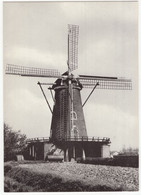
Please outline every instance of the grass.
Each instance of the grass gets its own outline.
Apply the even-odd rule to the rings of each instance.
[[[34,165],[34,163],[32,165],[28,162],[27,166],[30,166],[29,165],[33,167],[33,169],[22,167],[21,167],[15,162],[16,163],[11,162],[13,163],[8,163],[6,164],[4,169],[5,175],[5,183],[4,181],[5,187],[5,192],[64,192],[91,191],[125,191],[126,189],[121,185],[113,185],[109,186],[102,182],[103,181],[94,183],[95,180],[93,180],[93,183],[89,183],[85,182],[88,180],[83,181],[79,180],[74,177],[75,178],[67,177],[63,177],[63,176],[59,174],[55,174],[47,171],[41,171],[36,170],[37,165],[37,161]],[[42,164],[46,169],[49,164],[45,163],[47,164]],[[58,167],[59,165],[58,163],[50,165]],[[40,170],[41,165],[39,162],[38,167]],[[64,166],[62,162],[60,166]],[[74,169],[74,167],[71,168]]]
[[[11,183],[10,188],[14,192],[16,188],[18,191],[22,189],[23,190],[24,188],[26,192],[27,190],[32,191],[41,191],[46,192],[46,191],[50,192],[73,191],[111,191],[116,190],[120,191],[123,189],[112,189],[106,186],[103,186],[99,185],[95,186],[87,185],[82,182],[78,181],[67,180],[63,180],[61,177],[49,174],[37,173],[33,172],[29,170],[18,167],[15,167],[7,173],[8,177],[11,178],[12,178],[12,183],[10,180],[6,180],[6,185],[9,181],[10,185]],[[19,188],[13,186],[18,186],[20,183]],[[30,186],[31,188],[28,187]]]

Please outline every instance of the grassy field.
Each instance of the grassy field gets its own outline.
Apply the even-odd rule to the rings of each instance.
[[[15,163],[11,162],[5,164],[5,191],[16,192],[14,191],[21,192],[43,192],[76,191],[138,191],[139,185],[138,176],[139,178],[138,172],[138,168],[121,167],[117,167],[101,165],[96,165],[73,163],[72,162],[66,163],[57,163],[33,162]]]

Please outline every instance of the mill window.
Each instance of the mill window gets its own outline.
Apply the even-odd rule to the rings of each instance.
[[[71,120],[77,120],[77,115],[75,111],[72,111],[71,114]]]

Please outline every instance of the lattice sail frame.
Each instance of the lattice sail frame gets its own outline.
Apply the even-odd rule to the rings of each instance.
[[[132,88],[132,83],[130,79],[118,79],[118,78],[116,79],[112,78],[114,79],[110,78],[112,79],[96,78],[82,78],[80,77],[78,78],[80,82],[83,86],[85,88],[92,88],[98,83],[97,87],[95,88],[100,89],[109,89],[124,90],[131,90]]]
[[[6,67],[6,74],[19,75],[24,76],[39,77],[50,77],[57,78],[61,76],[60,72],[58,70],[54,69],[47,69],[41,68],[29,67],[21,66],[10,64],[9,63]]]
[[[77,25],[73,25],[69,24],[68,27],[68,67],[70,72],[78,68],[78,42],[79,26]]]

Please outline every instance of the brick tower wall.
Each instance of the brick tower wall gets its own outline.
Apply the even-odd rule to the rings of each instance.
[[[68,84],[66,80],[63,84],[64,85],[56,84],[55,88],[54,86],[55,94],[55,104],[53,110],[52,120],[51,129],[51,137],[54,139],[64,139],[72,136],[71,126],[70,121],[70,111],[71,113],[70,104],[70,96],[68,88]],[[80,92],[81,88],[78,83],[74,82],[72,85],[73,91],[73,111],[75,112],[76,116],[73,121],[73,125],[74,125],[78,132],[78,137],[87,136],[86,128],[83,111],[81,97]]]
[[[51,126],[52,136],[50,136],[54,139],[63,139],[69,135],[68,126],[69,128],[68,119],[68,115],[69,111],[68,104],[68,92],[66,88],[62,87],[58,87],[55,91],[55,104],[53,110],[52,122]]]

